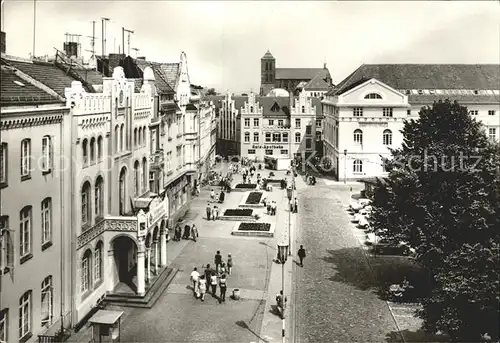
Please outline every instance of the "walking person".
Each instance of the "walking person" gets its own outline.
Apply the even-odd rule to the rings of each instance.
[[[217,206],[214,205],[211,211],[213,212],[211,212],[211,216],[212,220],[216,221],[214,220],[216,220],[215,214]]]
[[[211,216],[212,210],[210,206],[210,203],[208,203],[206,208],[206,212],[207,220],[210,220]]]
[[[219,276],[222,275],[226,274],[226,265],[223,261],[219,270]]]
[[[298,251],[298,255],[300,262],[300,266],[303,267],[303,261],[306,256],[306,252],[304,248],[303,249],[303,245],[300,245],[300,247]]]
[[[210,280],[211,287],[212,293],[213,296],[216,297],[217,284],[218,282],[217,277],[215,272],[212,272],[212,274]]]
[[[199,279],[198,285],[199,295],[200,293],[199,298],[202,300],[200,301],[204,301],[205,296],[207,288],[207,280],[206,280],[204,275],[201,275]]]
[[[174,241],[180,241],[181,237],[181,229],[180,224],[177,224],[174,231]]]
[[[199,235],[197,227],[196,227],[194,223],[191,228],[191,232],[193,240],[196,242]]]
[[[186,224],[184,228],[183,240],[184,239],[190,239],[191,234],[191,230],[190,226]]]
[[[298,201],[296,197],[294,199],[294,205],[293,203],[294,211],[292,212],[297,213],[298,211]]]
[[[198,295],[198,283],[200,276],[199,271],[198,273],[196,266],[191,273],[190,277],[192,282],[193,282],[193,291],[195,295]]]
[[[227,289],[227,281],[226,276],[227,275],[223,274],[220,279],[219,282],[220,290],[220,294],[219,303],[225,302],[225,298]]]
[[[231,253],[229,253],[227,259],[227,267],[228,275],[231,275],[232,271],[233,263],[233,261]]]
[[[219,269],[222,263],[222,257],[219,250],[217,252],[214,258],[214,262],[216,267],[216,273],[220,272],[219,271]]]
[[[216,205],[214,209],[215,211],[215,213],[214,220],[219,219],[219,209]]]

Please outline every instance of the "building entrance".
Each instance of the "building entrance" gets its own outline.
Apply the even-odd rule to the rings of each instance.
[[[113,242],[114,259],[119,283],[124,283],[135,291],[136,287],[134,280],[136,276],[137,270],[137,247],[135,243],[131,238],[124,236],[120,236],[115,238]]]

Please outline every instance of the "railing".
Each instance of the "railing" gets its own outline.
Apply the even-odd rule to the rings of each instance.
[[[68,332],[63,332],[62,334],[50,335],[38,335],[38,343],[62,343],[67,341],[70,336]]]

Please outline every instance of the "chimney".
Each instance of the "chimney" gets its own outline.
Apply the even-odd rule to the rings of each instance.
[[[6,33],[2,31],[1,30],[0,41],[0,52],[5,54],[6,52]]]
[[[108,64],[109,66],[109,70],[110,74],[112,74],[115,68],[121,65],[122,60],[125,58],[125,55],[123,54],[110,53],[109,56],[109,60]]]

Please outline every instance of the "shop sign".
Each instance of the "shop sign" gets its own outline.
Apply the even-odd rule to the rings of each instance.
[[[148,227],[150,228],[152,227],[159,221],[167,215],[166,201],[161,201],[161,199],[157,197],[153,199],[149,206],[149,211],[147,215],[148,217]]]
[[[252,149],[284,149],[284,146],[282,145],[252,145]]]
[[[146,215],[143,210],[140,210],[138,214],[137,215],[137,236],[140,237],[145,237],[147,234],[147,227],[148,229],[147,221],[148,219]]]

